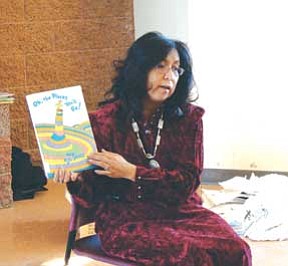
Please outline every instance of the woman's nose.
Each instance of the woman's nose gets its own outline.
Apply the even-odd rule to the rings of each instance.
[[[174,75],[172,69],[173,68],[170,68],[166,69],[166,70],[164,74],[164,78],[167,79],[173,79]]]

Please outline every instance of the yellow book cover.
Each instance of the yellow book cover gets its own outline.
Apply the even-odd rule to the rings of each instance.
[[[53,178],[55,171],[60,168],[75,172],[91,169],[92,167],[87,161],[87,155],[97,151],[96,145],[88,115],[87,109],[85,104],[81,86],[73,86],[59,89],[40,92],[27,95],[26,98],[31,118],[38,144],[45,173],[47,178]]]

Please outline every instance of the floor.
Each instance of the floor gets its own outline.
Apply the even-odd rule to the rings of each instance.
[[[14,202],[12,208],[0,209],[0,266],[63,266],[63,260],[65,249],[68,223],[70,212],[69,204],[65,197],[65,186],[53,183],[49,181],[47,187],[49,191],[37,192],[34,199]],[[252,249],[253,257],[253,266],[288,266],[288,241],[278,242],[253,242],[247,240]],[[108,265],[110,264],[99,263],[83,257],[72,255],[69,266],[87,266]]]

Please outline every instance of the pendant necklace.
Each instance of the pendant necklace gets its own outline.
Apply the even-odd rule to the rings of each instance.
[[[155,160],[155,158],[159,144],[160,144],[161,137],[160,134],[164,124],[163,113],[162,113],[159,119],[157,127],[157,132],[153,154],[149,153],[147,153],[145,149],[139,133],[139,128],[138,124],[134,118],[132,118],[132,128],[135,134],[137,139],[137,143],[139,147],[142,151],[149,163],[149,167],[153,169],[160,168],[160,167],[159,163]]]

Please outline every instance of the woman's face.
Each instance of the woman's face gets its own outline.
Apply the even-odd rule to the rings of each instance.
[[[151,103],[156,104],[160,104],[172,96],[175,91],[177,83],[181,74],[183,70],[180,66],[180,60],[179,55],[176,49],[172,49],[164,60],[157,65],[148,72],[147,85],[147,96],[145,100],[145,104]]]

